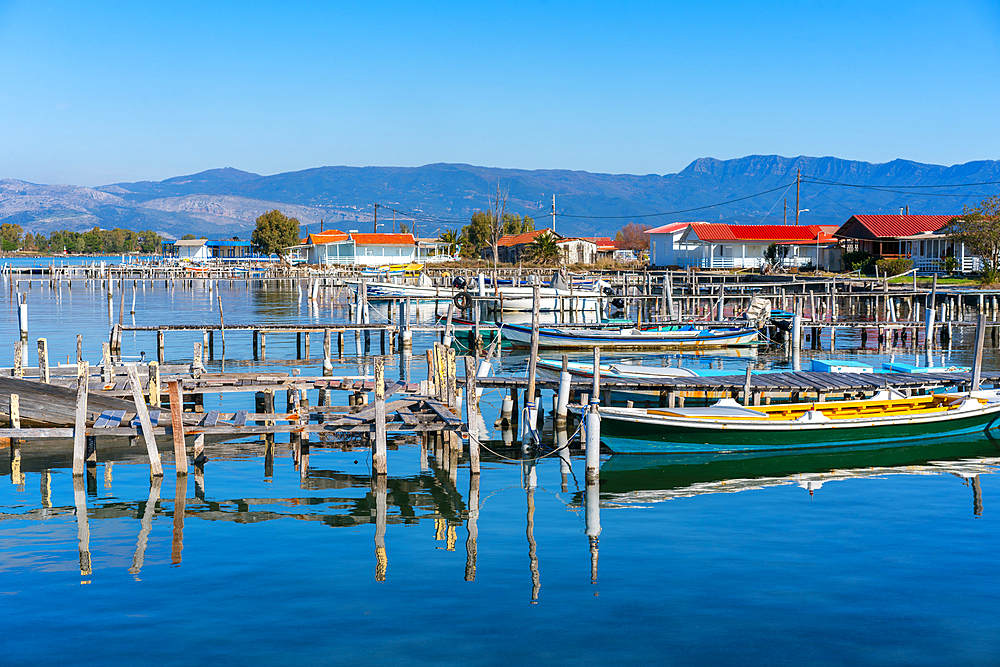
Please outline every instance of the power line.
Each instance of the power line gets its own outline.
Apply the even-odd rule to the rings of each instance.
[[[708,205],[686,209],[665,212],[644,214],[611,216],[597,216],[577,215],[565,213],[559,214],[563,217],[567,217],[585,219],[628,219],[658,217],[704,210],[726,205],[750,199],[783,189],[787,189],[788,185],[783,184],[777,187],[767,190],[738,198]]]
[[[838,182],[811,176],[804,176],[803,179],[807,179],[813,181],[833,185],[837,185],[849,187],[868,188],[876,188],[889,187],[903,189],[919,189],[972,187],[976,186],[1000,184],[1000,181],[977,182],[952,184],[932,185],[904,185],[882,186],[868,186]]]

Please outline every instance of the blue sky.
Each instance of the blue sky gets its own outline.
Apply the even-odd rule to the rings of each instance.
[[[515,2],[108,2],[0,1],[0,176],[41,183],[104,184],[118,181],[153,180],[227,166],[268,174],[326,165],[416,165],[445,161],[514,168],[560,168],[619,173],[671,173],[699,157],[732,158],[750,154],[823,155],[882,162],[898,157],[941,164],[1000,158],[1000,8],[997,0],[882,2]]]

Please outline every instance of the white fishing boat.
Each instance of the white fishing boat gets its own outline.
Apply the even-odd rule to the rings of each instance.
[[[742,327],[698,328],[692,325],[678,325],[646,329],[629,328],[615,329],[604,329],[553,327],[539,328],[539,348],[575,348],[630,349],[703,348],[749,345],[758,340],[758,330]],[[532,330],[531,326],[504,324],[501,329],[502,334],[514,347],[531,347]]]

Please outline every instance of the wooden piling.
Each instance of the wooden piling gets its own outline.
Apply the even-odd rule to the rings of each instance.
[[[384,357],[376,357],[374,361],[375,427],[372,456],[373,471],[381,476],[387,473],[386,415],[384,361]]]
[[[150,461],[151,475],[158,477],[163,475],[159,454],[156,444],[152,426],[139,379],[136,364],[128,364],[126,367],[128,375],[129,383],[135,404],[136,412],[140,422]],[[179,467],[183,466],[186,473],[186,457],[181,457],[178,461],[178,472],[182,472]]]
[[[183,422],[183,402],[180,381],[172,379],[168,384],[168,392],[170,404],[171,427],[175,458],[178,474],[187,474],[187,462],[185,438]]]
[[[37,341],[37,348],[39,369],[40,381],[47,384],[50,382],[50,373],[48,360],[47,339],[45,338],[39,338]]]
[[[160,380],[161,382],[159,363],[154,361],[148,364],[148,386],[149,404],[155,407],[159,407],[161,402],[160,397]]]
[[[74,429],[73,472],[73,476],[84,475],[86,466],[86,431],[87,401],[89,370],[89,364],[85,361],[80,361],[78,365],[78,381]]]

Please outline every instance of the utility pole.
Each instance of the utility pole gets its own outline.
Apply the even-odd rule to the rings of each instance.
[[[795,225],[797,226],[799,223],[799,212],[800,204],[799,195],[800,191],[801,169],[797,170],[796,191],[796,204]]]
[[[373,233],[377,233],[377,227],[378,225],[377,220],[378,208],[379,206],[376,202],[374,205],[374,222]]]
[[[556,196],[554,193],[552,196],[552,208],[551,212],[552,218],[552,224],[551,229],[554,233],[556,230],[556,213],[555,202]]]
[[[393,210],[393,223],[392,232],[396,234],[396,212],[394,208]]]

